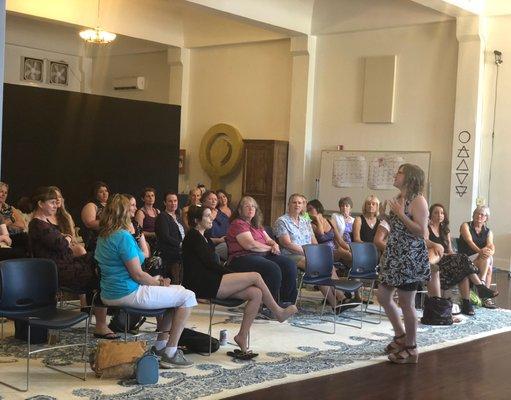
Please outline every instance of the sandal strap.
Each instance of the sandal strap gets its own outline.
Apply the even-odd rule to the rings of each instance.
[[[413,356],[414,354],[411,353],[410,350],[413,350],[417,348],[416,344],[412,346],[405,346],[402,350],[397,353],[395,353],[395,358],[401,360],[403,360]],[[406,352],[408,356],[404,357],[406,356],[401,355],[402,352]]]

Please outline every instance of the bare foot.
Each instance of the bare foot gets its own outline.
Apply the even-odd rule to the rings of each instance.
[[[296,306],[294,305],[290,305],[281,311],[276,315],[277,319],[279,322],[283,322],[289,318],[291,316],[298,312],[298,310]]]
[[[239,332],[233,339],[238,345],[240,348],[242,352],[246,352],[248,349],[248,341],[246,335],[244,338]]]

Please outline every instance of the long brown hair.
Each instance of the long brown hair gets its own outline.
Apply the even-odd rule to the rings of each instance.
[[[437,208],[437,207],[442,209],[444,214],[444,220],[440,223],[439,228],[439,236],[441,241],[444,246],[444,247],[448,248],[449,247],[449,243],[448,236],[450,232],[448,216],[444,206],[443,205],[439,203],[434,203],[429,209],[429,218],[431,219],[432,214],[435,208]]]
[[[61,199],[62,197],[62,202],[61,207],[57,208],[56,215],[57,224],[60,232],[64,234],[72,235],[70,236],[75,237],[75,225],[71,215],[69,213],[65,208],[63,195],[61,189],[56,186],[49,186],[49,189],[53,190],[57,193],[60,193]]]
[[[115,194],[108,202],[101,215],[99,223],[100,229],[99,236],[106,237],[119,230],[124,229],[128,230],[131,224],[130,211],[129,213],[130,206],[130,202],[129,198],[121,194]]]
[[[404,175],[404,184],[406,191],[407,200],[410,200],[422,193],[423,189],[424,189],[425,177],[424,171],[418,166],[413,164],[405,163],[399,167],[402,171]]]

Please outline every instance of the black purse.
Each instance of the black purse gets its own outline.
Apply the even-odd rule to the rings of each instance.
[[[423,315],[421,319],[421,323],[427,325],[453,325],[452,312],[452,300],[438,297],[427,297],[424,304]]]

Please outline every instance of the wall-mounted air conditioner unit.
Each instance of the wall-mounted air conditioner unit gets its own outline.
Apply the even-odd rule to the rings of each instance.
[[[113,90],[145,90],[145,77],[140,76],[138,77],[130,77],[113,79]]]

